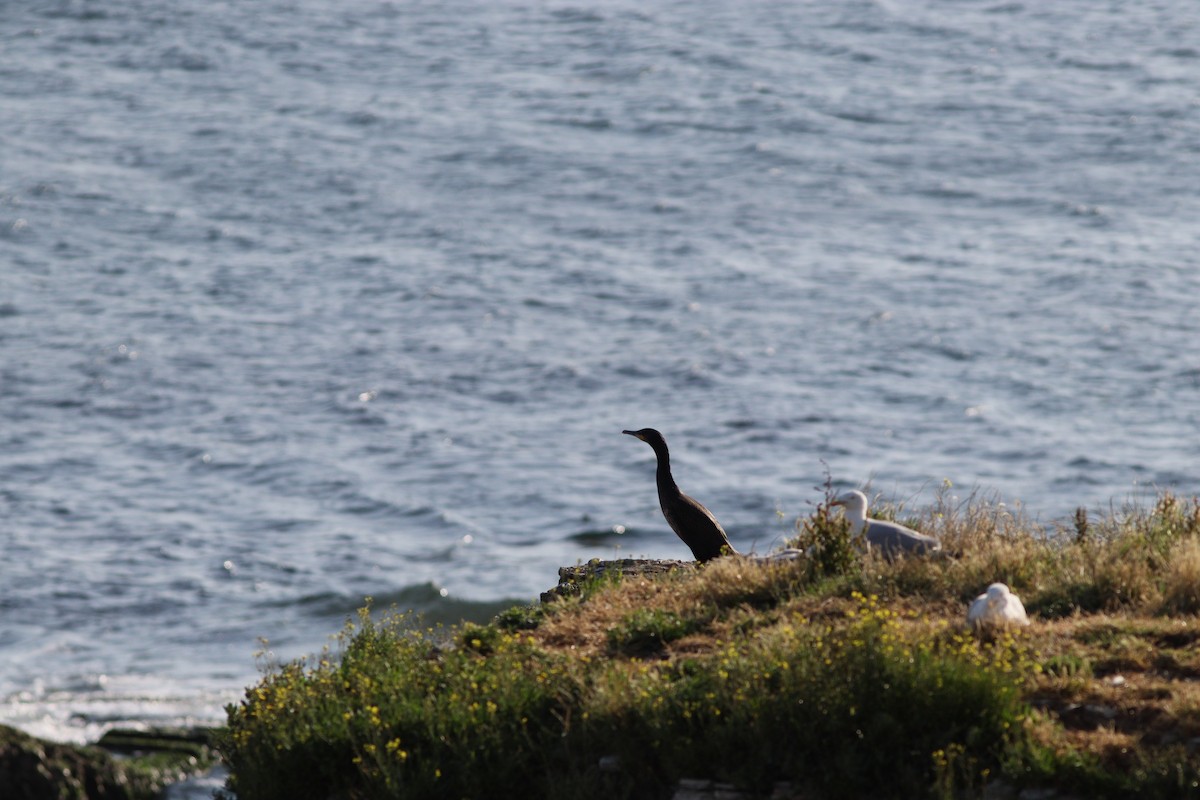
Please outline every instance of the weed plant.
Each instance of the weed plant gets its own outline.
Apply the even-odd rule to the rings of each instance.
[[[410,797],[585,796],[603,783],[597,769],[602,756],[615,756],[624,767],[628,797],[666,795],[681,776],[712,775],[761,791],[780,778],[819,788],[832,797],[858,797],[864,792],[909,797],[925,792],[939,769],[956,785],[976,780],[998,762],[1008,738],[1020,731],[1024,710],[1017,697],[1023,655],[1017,647],[982,647],[967,635],[914,637],[874,598],[855,596],[855,604],[839,622],[817,625],[791,615],[752,636],[725,639],[705,657],[650,661],[620,658],[565,657],[495,626],[464,628],[453,646],[439,645],[428,634],[405,631],[402,617],[376,622],[366,612],[345,636],[341,659],[290,664],[249,691],[243,703],[231,709],[225,752],[238,796],[249,800],[303,796]],[[937,760],[947,751],[959,754],[953,764]]]

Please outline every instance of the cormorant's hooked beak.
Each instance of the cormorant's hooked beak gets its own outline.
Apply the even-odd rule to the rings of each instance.
[[[636,431],[627,430],[623,430],[622,433],[628,435],[634,436],[640,440],[645,441],[641,435]]]

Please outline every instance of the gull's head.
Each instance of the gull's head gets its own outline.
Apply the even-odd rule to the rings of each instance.
[[[988,606],[994,606],[1005,605],[1010,594],[1009,588],[1003,583],[992,583],[988,588],[986,593]]]
[[[866,495],[862,492],[857,490],[853,490],[844,493],[830,504],[834,506],[841,506],[845,508],[848,517],[852,517],[865,518],[868,505],[868,501]]]

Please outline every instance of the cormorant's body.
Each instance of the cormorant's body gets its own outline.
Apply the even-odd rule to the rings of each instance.
[[[636,431],[626,430],[622,433],[633,436],[647,443],[654,449],[657,459],[656,479],[661,510],[671,529],[688,545],[697,561],[705,562],[734,551],[725,532],[711,512],[696,500],[682,493],[675,483],[671,473],[668,448],[662,435],[656,429],[646,428]]]

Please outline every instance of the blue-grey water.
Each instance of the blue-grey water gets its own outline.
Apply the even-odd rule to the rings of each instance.
[[[442,619],[481,614],[554,585],[557,566],[600,555],[687,556],[658,513],[650,448],[619,431],[653,425],[668,436],[680,485],[715,511],[739,549],[769,550],[818,497],[823,475],[918,502],[943,481],[995,493],[1048,524],[1083,505],[1101,510],[1160,489],[1200,491],[1200,9],[1193,1],[809,0],[793,3],[291,0],[233,3],[208,0],[28,0],[3,6],[0,38],[0,719],[53,738],[84,740],[115,723],[221,719],[221,706],[254,678],[259,636],[282,658],[319,650],[367,595]]]

